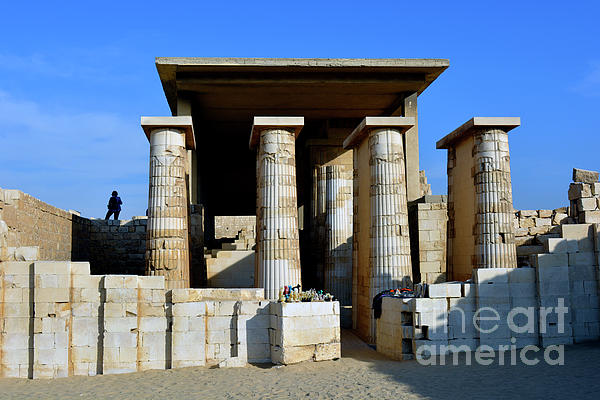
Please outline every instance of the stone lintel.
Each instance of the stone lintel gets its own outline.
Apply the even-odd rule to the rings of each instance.
[[[196,143],[192,120],[192,116],[177,116],[155,117],[147,117],[141,116],[141,125],[149,141],[151,132],[151,131],[158,128],[176,128],[181,130],[185,133],[186,139],[186,147],[189,149],[196,149]]]
[[[268,128],[293,129],[296,139],[304,125],[304,117],[272,117],[258,116],[253,118],[253,124],[250,137],[249,144],[250,149],[252,149],[258,145],[261,131]]]
[[[405,133],[409,129],[415,125],[415,117],[365,117],[349,136],[343,141],[343,147],[346,149],[352,148],[361,142],[364,136],[367,135],[369,130],[376,128],[391,128],[398,129],[401,133]]]
[[[466,122],[436,143],[436,149],[448,149],[454,142],[461,140],[472,133],[474,128],[486,127],[491,128],[499,128],[506,132],[520,126],[520,117],[474,117]]]

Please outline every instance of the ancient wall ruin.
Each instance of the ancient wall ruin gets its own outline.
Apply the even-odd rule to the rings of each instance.
[[[61,210],[18,190],[0,189],[0,260],[89,261],[92,274],[144,274],[145,263],[147,216],[135,217],[129,220],[109,220],[80,217],[77,212]],[[203,247],[203,219],[201,207],[192,205],[191,222],[191,241],[197,251],[192,253],[192,270],[201,272],[204,264]],[[202,277],[195,276],[194,282],[201,282]],[[205,270],[203,276],[206,281]]]
[[[422,198],[409,204],[409,213],[412,261],[413,265],[413,272],[416,282],[433,283],[446,282],[447,234],[447,223],[448,219],[447,202],[447,196],[443,195],[434,196],[425,194]]]
[[[286,364],[309,360],[322,360],[340,357],[339,302],[328,302],[283,304],[265,301],[263,289],[165,289],[165,280],[163,276],[90,275],[90,265],[79,261],[0,262],[0,377],[52,378],[76,375],[115,374],[154,369],[166,369],[200,365],[241,366],[251,363],[273,362]]]

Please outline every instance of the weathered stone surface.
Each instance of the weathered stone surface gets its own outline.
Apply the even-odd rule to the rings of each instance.
[[[569,200],[576,200],[582,198],[592,197],[591,185],[586,183],[571,183],[569,187],[568,196]]]
[[[598,182],[599,178],[599,172],[573,168],[573,178],[572,178],[574,182],[579,182],[588,183],[590,184]]]

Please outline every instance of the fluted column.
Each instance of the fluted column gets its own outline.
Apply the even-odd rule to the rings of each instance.
[[[517,268],[516,253],[516,247],[514,237],[512,191],[510,168],[510,159],[508,145],[508,134],[500,128],[478,129],[474,135],[474,162],[475,168],[474,179],[477,202],[476,230],[477,234],[476,256],[477,268]]]
[[[311,245],[312,243],[311,253],[313,257],[314,263],[316,281],[315,283],[318,288],[324,283],[325,275],[325,245],[327,236],[326,231],[326,223],[327,183],[326,166],[318,165],[313,168],[313,209],[312,207],[313,216],[311,221],[313,225],[311,230],[312,238]]]
[[[352,192],[353,181],[352,180],[353,172],[351,166],[341,165],[327,165],[326,170],[326,226],[327,236],[326,240],[324,284],[327,291],[335,295],[339,299],[341,306],[348,306],[352,304],[352,210],[353,205]]]
[[[353,277],[354,283],[353,294],[357,303],[353,304],[354,322],[359,336],[372,344],[375,340],[376,327],[372,308],[372,299],[381,291],[410,285],[412,281],[412,268],[410,250],[406,185],[406,173],[403,140],[403,133],[414,125],[415,121],[413,117],[366,117],[344,142],[344,148],[352,148],[354,152],[354,221],[353,231],[355,248],[353,256]]]
[[[146,261],[146,275],[164,275],[167,288],[189,288],[189,264],[188,231],[189,209],[186,179],[187,155],[186,144],[193,133],[191,126],[191,117],[144,117],[141,123],[150,138],[150,167]]]
[[[513,117],[474,117],[437,142],[437,149],[448,149],[448,279],[463,280],[470,278],[474,268],[512,268],[517,266],[513,221],[513,212],[508,132],[520,124],[520,119]]]
[[[265,289],[265,299],[277,299],[279,289],[285,285],[297,285],[301,283],[296,180],[295,151],[295,139],[303,124],[303,117],[255,117],[250,142],[251,149],[258,146],[257,173],[257,239],[256,250],[257,264],[256,285]]]
[[[370,259],[372,272],[371,297],[384,290],[409,285],[412,281],[412,267],[410,255],[410,242],[408,226],[408,216],[406,190],[406,181],[402,134],[399,130],[391,128],[384,129],[374,129],[369,132],[369,140],[371,183],[371,192],[370,196],[372,213],[371,226],[371,238],[372,242]]]

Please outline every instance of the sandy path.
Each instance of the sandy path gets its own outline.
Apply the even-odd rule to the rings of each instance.
[[[415,362],[400,362],[388,360],[372,350],[346,331],[343,336],[343,359],[317,363],[304,363],[287,367],[253,366],[246,368],[223,369],[192,368],[92,377],[76,377],[46,381],[11,379],[0,379],[0,398],[71,399],[97,399],[120,398],[143,399],[280,399],[288,398],[307,399],[409,399],[432,398],[457,399],[479,398],[494,399],[499,398],[600,399],[600,343],[567,347],[564,366],[551,366],[541,363],[533,367],[523,365],[509,366],[492,365],[422,366]]]

